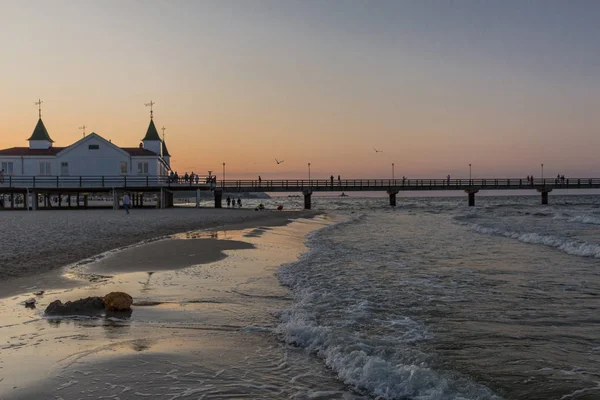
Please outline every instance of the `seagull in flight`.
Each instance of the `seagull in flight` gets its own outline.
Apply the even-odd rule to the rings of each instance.
[[[384,152],[381,150],[377,150],[377,149],[373,147],[374,151],[377,153]]]
[[[284,162],[284,160],[282,160],[280,161],[275,158],[275,160],[278,165]]]

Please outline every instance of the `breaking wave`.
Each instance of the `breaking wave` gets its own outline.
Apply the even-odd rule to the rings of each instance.
[[[525,233],[482,226],[477,224],[471,224],[470,228],[480,233],[491,235],[503,236],[509,238],[518,240],[525,243],[535,244],[539,244],[554,248],[570,255],[586,257],[600,258],[600,245],[581,241],[558,237],[551,235],[545,235],[537,233]]]

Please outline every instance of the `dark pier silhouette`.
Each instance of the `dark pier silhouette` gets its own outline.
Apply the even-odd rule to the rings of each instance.
[[[156,208],[163,208],[173,206],[173,194],[178,191],[197,191],[197,204],[199,204],[200,191],[214,191],[215,208],[221,208],[223,193],[259,192],[276,193],[301,192],[304,197],[304,209],[311,209],[311,195],[316,192],[387,192],[391,206],[397,206],[396,196],[402,191],[464,191],[468,196],[468,206],[475,206],[475,195],[481,190],[535,190],[541,194],[541,204],[548,204],[549,193],[556,189],[600,189],[600,178],[538,179],[422,179],[355,179],[333,180],[329,179],[307,180],[216,180],[212,177],[203,176],[193,182],[182,179],[176,180],[167,177],[145,176],[128,177],[122,176],[65,177],[61,176],[35,177],[5,176],[0,185],[0,197],[9,196],[8,208],[35,209],[42,207],[46,208],[51,207],[50,196],[58,196],[60,206],[62,201],[62,195],[67,195],[68,207],[71,207],[71,196],[76,196],[77,207],[87,207],[89,193],[113,194],[113,208],[118,208],[119,196],[126,192],[131,193],[134,208],[144,206],[144,196],[149,194],[156,198]],[[15,207],[15,195],[23,199],[22,207]],[[30,195],[34,199],[31,205],[27,204]]]

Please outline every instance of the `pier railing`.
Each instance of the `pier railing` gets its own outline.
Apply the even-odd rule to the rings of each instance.
[[[51,176],[5,176],[0,179],[0,188],[23,189],[34,189],[38,188],[43,189],[80,189],[123,188],[154,188],[161,187],[210,189],[216,185],[214,177],[200,176],[196,179],[195,175],[193,179],[177,178],[165,176]]]
[[[510,178],[500,179],[493,178],[489,179],[344,179],[290,180],[233,180],[217,181],[216,188],[229,189],[247,191],[251,189],[258,191],[294,191],[308,189],[319,191],[334,191],[387,190],[391,189],[406,190],[454,190],[483,189],[537,189],[542,188],[553,189],[600,188],[600,178],[571,178],[562,180],[552,179],[536,179],[530,180],[518,178]]]
[[[171,188],[175,190],[188,190],[200,188],[204,190],[219,189],[235,191],[252,191],[277,192],[311,190],[316,191],[349,191],[420,190],[458,190],[481,189],[495,190],[510,189],[569,189],[600,188],[600,178],[576,178],[560,179],[552,178],[528,180],[520,178],[452,179],[324,179],[298,180],[294,179],[272,180],[216,180],[214,176],[200,176],[189,179],[164,176],[13,176],[5,175],[0,180],[0,189],[43,189],[47,190],[60,189],[95,189],[128,188],[132,189],[157,188]]]

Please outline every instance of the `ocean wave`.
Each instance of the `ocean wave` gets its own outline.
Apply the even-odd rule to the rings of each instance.
[[[280,314],[282,321],[276,331],[286,343],[303,348],[323,359],[326,365],[335,372],[340,380],[360,391],[380,399],[398,399],[402,398],[439,400],[462,399],[500,399],[487,388],[464,378],[455,379],[431,368],[424,362],[408,363],[400,363],[395,360],[391,361],[381,356],[383,347],[375,343],[351,337],[345,337],[337,327],[319,325],[317,316],[309,311],[306,305],[315,302],[315,298],[324,294],[306,290],[296,306]],[[401,322],[410,326],[405,335],[395,336],[388,338],[397,342],[423,340],[422,327],[417,322],[407,319]],[[400,323],[397,321],[391,321],[392,326]],[[384,347],[389,348],[390,342]]]
[[[579,215],[574,217],[573,217],[568,220],[570,222],[588,224],[596,225],[600,225],[600,218],[586,215]]]
[[[540,244],[557,249],[567,254],[572,255],[586,257],[600,258],[600,245],[586,242],[580,241],[549,235],[545,235],[537,233],[526,233],[482,226],[477,224],[471,224],[470,228],[480,233],[491,235],[503,236],[509,238],[518,240],[525,243],[536,244]]]

